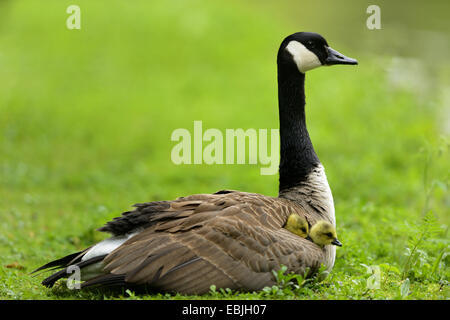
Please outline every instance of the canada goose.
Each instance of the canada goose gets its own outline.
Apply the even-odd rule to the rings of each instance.
[[[336,230],[334,226],[330,222],[322,220],[315,223],[311,228],[309,235],[309,237],[314,243],[323,248],[324,246],[332,244],[338,246],[342,246],[341,242],[338,240]]]
[[[285,226],[283,227],[287,230],[303,238],[309,237],[308,236],[309,232],[309,228],[307,220],[303,217],[302,217],[298,214],[294,213],[290,215],[289,216]]]
[[[280,137],[279,197],[271,197],[258,194],[227,190],[219,191],[213,194],[200,194],[182,197],[172,201],[159,201],[136,204],[134,210],[127,211],[98,230],[110,233],[112,237],[81,251],[48,263],[35,271],[54,267],[63,269],[45,279],[41,284],[51,287],[57,280],[68,276],[68,267],[78,266],[81,270],[82,288],[93,286],[121,286],[144,285],[152,290],[165,291],[174,291],[186,294],[202,294],[208,292],[211,285],[221,288],[248,290],[258,290],[276,283],[272,271],[283,265],[288,267],[288,272],[304,274],[306,270],[315,271],[323,264],[330,270],[334,266],[335,246],[326,246],[322,249],[311,241],[297,236],[283,228],[291,212],[302,213],[312,225],[321,220],[336,224],[333,200],[324,170],[315,152],[306,127],[304,86],[305,72],[323,65],[348,64],[357,64],[356,60],[344,56],[331,48],[323,37],[315,33],[301,32],[285,37],[277,54]]]

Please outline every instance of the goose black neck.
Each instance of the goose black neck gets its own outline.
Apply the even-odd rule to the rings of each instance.
[[[305,95],[304,91],[305,75],[299,72],[297,68],[278,64],[278,91],[279,107],[280,129],[280,156],[279,179],[279,191],[300,185],[307,177],[313,168],[317,166],[320,162],[315,152],[306,127],[305,110]]]

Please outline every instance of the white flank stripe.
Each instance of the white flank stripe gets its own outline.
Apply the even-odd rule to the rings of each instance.
[[[128,234],[121,236],[117,236],[106,239],[100,242],[93,247],[82,257],[82,261],[83,261],[102,255],[108,254],[117,248],[121,245],[127,240],[138,233],[139,232],[135,232],[135,233]]]

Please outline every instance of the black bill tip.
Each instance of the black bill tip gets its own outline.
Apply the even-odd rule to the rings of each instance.
[[[337,239],[335,239],[330,243],[337,246],[342,247],[342,243]]]
[[[358,64],[357,60],[347,57],[335,50],[329,47],[327,48],[328,52],[328,55],[325,61],[325,64],[328,65],[344,64],[345,65],[356,65]]]

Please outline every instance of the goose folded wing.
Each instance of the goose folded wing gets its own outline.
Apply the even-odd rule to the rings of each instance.
[[[292,208],[283,199],[266,197],[260,195],[236,192],[236,194],[196,195],[172,201],[166,209],[150,214],[146,222],[147,228],[110,253],[103,261],[105,274],[86,282],[84,286],[107,284],[112,281],[118,281],[122,284],[145,284],[157,290],[174,291],[190,294],[199,294],[207,292],[212,284],[223,288],[257,290],[276,282],[272,273],[282,265],[288,266],[288,271],[302,274],[308,271],[312,272],[319,268],[323,258],[323,251],[313,243],[297,236],[281,228]]]
[[[191,224],[194,221],[201,221],[206,218],[213,218],[217,215],[240,215],[249,222],[257,221],[270,228],[280,228],[285,223],[287,218],[292,211],[302,212],[304,209],[285,199],[269,197],[258,194],[234,191],[230,190],[222,190],[214,194],[198,194],[185,197],[181,197],[172,201],[160,201],[135,204],[135,210],[124,212],[121,216],[114,219],[98,230],[104,232],[108,232],[114,235],[120,235],[133,232],[139,229],[143,229],[169,221],[173,221],[172,225],[177,225],[182,221],[188,219]]]

